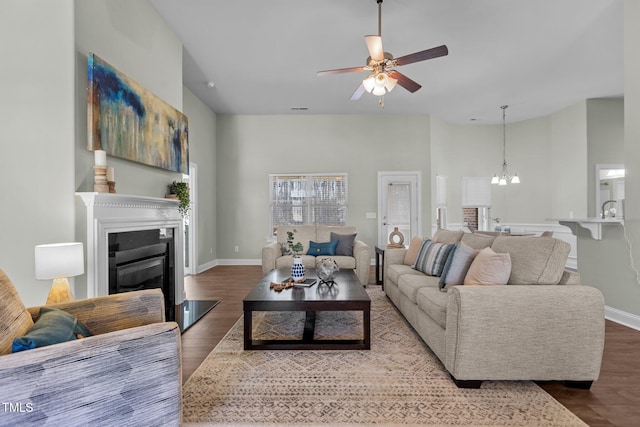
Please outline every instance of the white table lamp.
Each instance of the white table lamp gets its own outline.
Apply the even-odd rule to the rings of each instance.
[[[47,305],[56,303],[69,301],[73,299],[73,295],[67,278],[80,275],[84,273],[84,266],[83,243],[78,242],[64,243],[39,245],[35,247],[35,261],[36,279],[41,280],[54,280],[46,302]]]

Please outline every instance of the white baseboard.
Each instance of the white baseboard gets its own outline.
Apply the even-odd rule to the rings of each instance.
[[[262,260],[260,259],[220,259],[216,260],[216,265],[262,265]]]
[[[207,263],[200,265],[197,266],[196,270],[196,274],[198,274],[202,273],[207,270],[216,266],[217,264],[216,260],[214,260]]]
[[[620,324],[640,331],[640,316],[633,314],[614,308],[605,305],[605,318],[612,321]]]

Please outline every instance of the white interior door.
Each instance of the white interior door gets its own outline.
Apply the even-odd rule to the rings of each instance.
[[[404,237],[404,244],[408,245],[412,237],[421,235],[420,197],[419,184],[422,180],[420,171],[412,172],[378,172],[378,246],[385,247],[389,242],[389,234],[397,227]]]

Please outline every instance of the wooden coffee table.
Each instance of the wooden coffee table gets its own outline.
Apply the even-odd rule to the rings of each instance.
[[[244,319],[244,350],[278,350],[282,349],[313,350],[345,349],[350,350],[370,350],[370,314],[371,300],[353,270],[342,270],[337,273],[334,279],[336,283],[330,287],[319,282],[308,288],[296,288],[286,289],[280,292],[270,289],[270,282],[280,282],[290,277],[290,269],[283,269],[270,271],[256,287],[243,299]],[[253,311],[306,311],[306,318],[303,336],[301,340],[253,340],[252,335],[253,328],[252,319]],[[363,339],[351,340],[314,340],[315,316],[317,311],[363,311]],[[306,278],[318,278],[314,269],[307,269]]]

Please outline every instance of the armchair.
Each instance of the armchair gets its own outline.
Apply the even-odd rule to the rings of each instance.
[[[74,315],[91,330],[92,336],[85,338],[11,354],[12,339],[23,334],[38,317],[39,307],[25,308],[9,278],[0,269],[0,399],[4,407],[0,414],[0,425],[27,425],[44,424],[72,426],[93,423],[100,425],[179,425],[181,421],[181,355],[179,326],[174,322],[164,322],[164,305],[162,291],[158,289],[125,293],[50,305]]]

